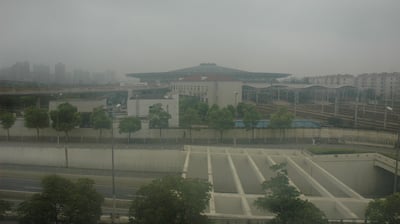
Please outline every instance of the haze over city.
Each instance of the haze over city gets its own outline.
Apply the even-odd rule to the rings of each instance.
[[[120,75],[135,72],[167,71],[196,65],[203,62],[214,62],[219,65],[251,71],[290,73],[296,75],[321,75],[343,73],[357,74],[375,72],[400,72],[398,60],[400,52],[398,21],[400,21],[400,2],[395,0],[376,1],[372,0],[336,1],[324,1],[312,0],[291,2],[287,1],[246,1],[242,0],[226,1],[117,1],[52,1],[48,0],[30,1],[2,0],[0,4],[0,67],[10,66],[17,61],[28,61],[32,64],[38,63],[50,65],[62,62],[69,68],[80,68],[95,71],[114,70]]]

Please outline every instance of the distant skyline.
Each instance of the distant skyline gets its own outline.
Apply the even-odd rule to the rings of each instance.
[[[355,74],[378,72],[400,72],[400,31],[399,27],[400,15],[400,0],[337,0],[333,1],[309,0],[296,1],[246,0],[203,0],[133,1],[127,0],[115,1],[99,0],[93,1],[71,0],[67,1],[55,0],[1,0],[0,5],[0,67],[8,67],[18,61],[29,61],[31,65],[38,64],[53,65],[61,61],[69,68],[79,68],[92,71],[114,70],[120,75],[138,72],[160,72],[194,66],[204,62],[212,62],[222,66],[254,72],[268,72],[289,73],[299,76],[309,76],[344,73]]]

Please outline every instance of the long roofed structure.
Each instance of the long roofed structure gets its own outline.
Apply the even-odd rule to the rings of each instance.
[[[228,76],[236,80],[247,82],[271,82],[279,78],[284,78],[290,76],[290,74],[280,73],[253,72],[250,72],[236,69],[219,66],[214,63],[203,63],[197,66],[186,68],[165,72],[138,73],[131,73],[126,76],[130,77],[140,78],[141,81],[146,82],[157,81],[164,82],[168,82],[175,81],[182,77],[196,75],[221,75]]]

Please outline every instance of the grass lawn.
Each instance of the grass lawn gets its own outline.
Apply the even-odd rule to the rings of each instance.
[[[321,147],[315,146],[317,147],[313,147],[307,148],[308,151],[312,153],[317,155],[334,154],[345,154],[360,153],[364,153],[361,151],[357,151],[353,149],[343,148],[329,148]]]
[[[316,146],[314,147],[310,147],[306,149],[313,154],[318,155],[337,154],[343,154],[362,153],[367,153],[368,151],[357,150],[346,148],[333,148]],[[396,159],[396,157],[395,153],[381,152],[380,154],[393,159]]]

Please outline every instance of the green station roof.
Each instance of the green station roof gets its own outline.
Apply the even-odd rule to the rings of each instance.
[[[187,76],[200,75],[221,75],[228,76],[236,80],[247,82],[269,82],[279,78],[284,78],[290,76],[290,74],[280,73],[253,72],[250,72],[236,69],[219,66],[214,63],[203,63],[197,66],[164,72],[138,73],[131,73],[126,76],[130,77],[140,78],[141,81],[146,82],[155,81],[168,82],[175,81],[179,79]]]

